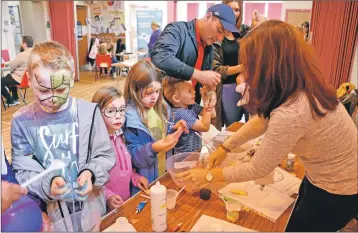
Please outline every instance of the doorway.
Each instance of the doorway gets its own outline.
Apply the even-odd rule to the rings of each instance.
[[[87,18],[88,7],[86,6],[80,5],[76,5],[76,25],[77,31],[76,35],[77,35],[78,57],[78,62],[80,70],[80,71],[85,70],[85,66],[87,63],[88,45],[87,28],[86,18]]]

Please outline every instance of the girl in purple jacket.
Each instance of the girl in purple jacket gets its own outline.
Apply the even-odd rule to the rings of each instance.
[[[115,87],[103,87],[96,92],[93,97],[92,102],[97,103],[100,109],[111,139],[112,144],[116,157],[116,164],[110,172],[110,180],[104,187],[105,194],[107,205],[110,210],[120,207],[130,196],[130,186],[131,184],[142,190],[146,190],[148,185],[148,179],[136,173],[132,166],[131,157],[126,148],[121,128],[125,121],[125,117],[126,109],[125,100],[121,92],[119,92]]]

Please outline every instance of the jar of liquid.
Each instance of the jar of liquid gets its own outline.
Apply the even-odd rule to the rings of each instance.
[[[287,157],[286,166],[286,170],[290,172],[293,172],[294,168],[295,160],[295,154],[289,153]]]
[[[239,218],[239,214],[241,209],[241,205],[239,203],[235,202],[229,202],[225,204],[227,205],[226,206],[227,214],[226,216],[228,221],[232,222],[236,222]]]

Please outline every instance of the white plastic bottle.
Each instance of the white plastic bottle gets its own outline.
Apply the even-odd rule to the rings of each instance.
[[[167,215],[166,200],[167,190],[165,186],[161,185],[159,181],[157,181],[155,185],[153,185],[150,189],[151,213],[151,217],[152,227],[153,231],[158,232],[162,232],[166,230],[167,228]]]
[[[293,172],[294,168],[295,160],[295,154],[289,153],[287,157],[286,168],[287,171],[292,172]]]

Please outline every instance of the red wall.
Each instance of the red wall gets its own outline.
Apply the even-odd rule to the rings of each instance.
[[[282,8],[282,3],[269,3],[268,6],[268,18],[271,19],[276,19],[281,20]]]
[[[187,21],[193,20],[193,19],[198,17],[199,11],[199,3],[187,3]]]
[[[167,1],[167,15],[168,23],[175,22],[176,20],[177,1]]]
[[[78,80],[76,50],[76,40],[74,32],[75,28],[74,19],[74,1],[49,1],[49,8],[51,28],[52,39],[62,44],[69,50],[73,57],[75,62],[75,80]]]

